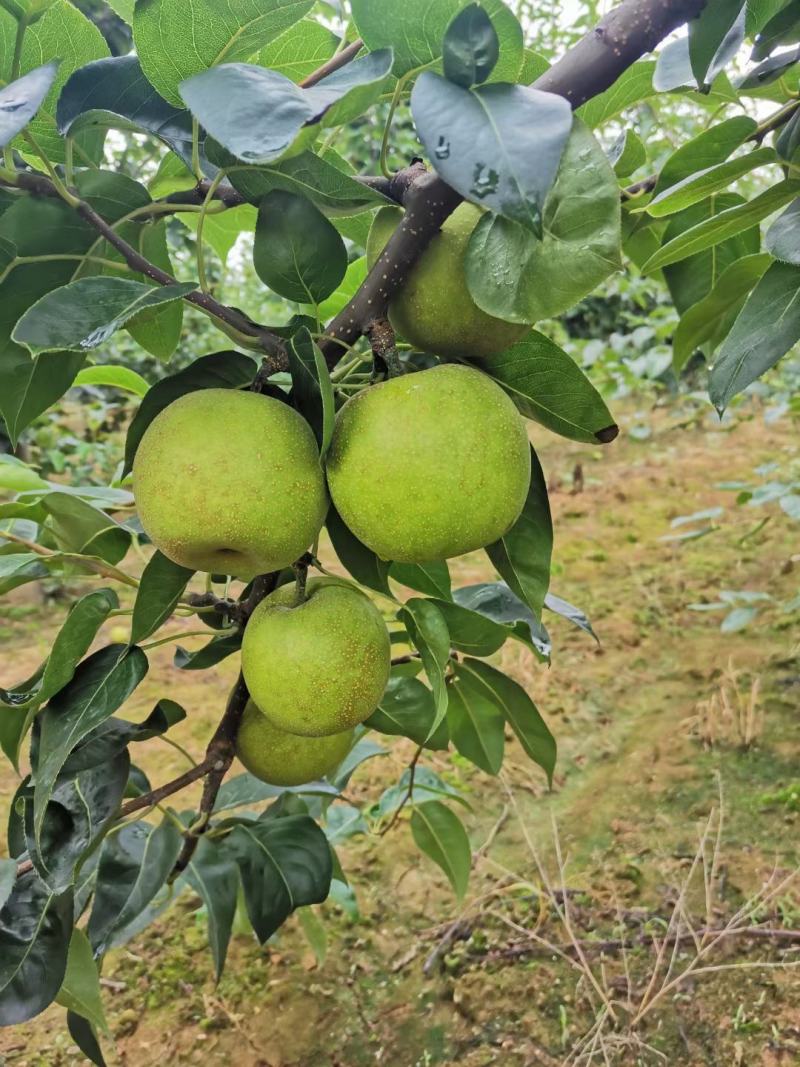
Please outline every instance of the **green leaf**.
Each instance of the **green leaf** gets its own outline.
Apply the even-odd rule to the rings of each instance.
[[[595,96],[579,108],[576,113],[589,129],[595,129],[634,105],[654,95],[656,91],[653,85],[653,76],[657,65],[653,61],[640,61],[627,68],[615,81],[610,88]]]
[[[240,632],[215,638],[198,650],[190,653],[179,646],[176,649],[174,657],[174,665],[180,669],[187,670],[204,670],[215,665],[228,656],[240,650],[242,638]]]
[[[788,209],[772,222],[765,236],[765,246],[768,252],[778,260],[800,266],[800,198],[792,202]]]
[[[338,38],[332,32],[314,18],[305,18],[296,23],[252,57],[252,61],[260,66],[280,73],[297,83],[319,68],[333,56],[338,44]]]
[[[743,0],[708,0],[698,17],[689,21],[689,54],[692,71],[701,89],[712,82],[716,76],[735,55],[743,41],[745,29],[745,5]]]
[[[758,167],[776,160],[774,149],[768,148],[759,148],[747,154],[694,173],[672,185],[654,198],[647,206],[646,210],[652,217],[661,217],[675,213],[727,188],[740,177]]]
[[[329,321],[339,314],[350,301],[363,283],[367,275],[367,261],[365,255],[349,263],[343,279],[331,295],[318,305],[318,311],[319,319],[323,322]],[[340,225],[336,227],[343,236],[349,236],[342,229]],[[367,214],[358,218],[371,218]]]
[[[540,659],[544,661],[550,660],[551,644],[547,631],[528,606],[503,582],[492,582],[463,587],[454,591],[455,602],[495,622],[508,627],[511,636],[524,642],[535,651]],[[545,597],[545,607],[549,600]]]
[[[82,66],[72,74],[61,91],[56,111],[58,129],[62,136],[75,135],[94,128],[142,131],[154,135],[167,145],[186,163],[190,163],[192,154],[192,117],[183,105],[177,108],[160,97],[144,75],[137,55],[128,55],[100,59]]]
[[[135,278],[151,288],[156,304],[139,311],[127,321],[126,328],[134,340],[148,352],[160,360],[166,361],[173,355],[180,341],[183,322],[183,301],[178,299],[161,303],[155,295],[164,292],[164,288],[160,288],[145,275],[133,272]],[[167,245],[165,221],[152,225],[130,224],[135,232],[122,234],[143,256],[146,260],[172,275],[173,268]]]
[[[479,660],[468,658],[457,665],[457,679],[463,689],[469,679],[469,692],[492,704],[510,725],[528,756],[544,769],[551,785],[557,756],[556,742],[533,702],[522,687],[512,679],[497,669]]]
[[[470,237],[465,266],[470,295],[485,312],[508,321],[531,323],[556,316],[571,308],[612,273],[620,268],[621,218],[619,188],[612,168],[595,137],[576,119],[561,161],[557,178],[544,207],[542,241],[506,218],[485,214]]]
[[[147,428],[154,418],[173,401],[186,394],[200,389],[217,388],[241,388],[251,382],[257,370],[257,366],[253,358],[237,351],[225,351],[201,357],[182,370],[159,381],[149,389],[129,427],[126,440],[124,472],[130,472],[140,442]]]
[[[511,635],[511,630],[506,626],[500,625],[484,615],[455,602],[432,599],[446,621],[450,637],[450,645],[458,650],[477,656],[489,656],[498,650]]]
[[[307,198],[284,191],[274,191],[264,198],[259,207],[253,256],[254,265],[258,276],[278,294],[301,303],[315,304],[329,296],[343,279],[347,268],[347,253],[341,237],[335,228]]]
[[[302,929],[319,965],[323,964],[327,953],[327,938],[324,925],[311,907],[304,907],[298,911],[298,916]]]
[[[411,642],[420,654],[423,666],[434,695],[436,713],[430,734],[434,733],[446,714],[448,699],[447,688],[445,684],[445,672],[450,656],[450,639],[447,625],[441,611],[431,600],[414,597],[409,599],[397,614],[397,619],[404,624]]]
[[[241,234],[255,232],[257,214],[252,206],[245,204],[233,208],[229,208],[218,214],[209,214],[205,216],[202,232],[202,240],[214,249],[223,266],[227,264],[227,257]],[[196,234],[198,230],[199,213],[179,213],[176,217],[189,229]]]
[[[542,609],[549,585],[553,535],[546,483],[537,455],[531,447],[531,481],[526,501],[520,517],[512,528],[503,538],[486,548],[486,552],[494,566],[513,592],[529,606],[536,617],[540,618]]]
[[[472,686],[469,672],[459,671],[454,682],[448,686],[449,700],[446,720],[450,737],[459,753],[488,774],[497,775],[502,765],[505,741],[504,736],[505,725],[503,717],[492,700],[487,698],[483,688]]]
[[[72,748],[93,729],[108,718],[132,693],[147,671],[147,659],[140,649],[113,644],[95,653],[79,665],[70,682],[55,695],[41,713],[39,719],[41,729],[33,806],[35,837],[40,837],[46,809],[58,776]]]
[[[239,875],[234,863],[217,842],[201,837],[193,857],[185,871],[186,880],[202,900],[206,910],[208,922],[208,937],[214,962],[216,979],[219,980],[223,972],[236,909]]]
[[[52,85],[57,73],[58,62],[53,61],[34,69],[0,90],[0,146],[5,146],[24,128],[37,112]]]
[[[594,638],[599,644],[599,640],[596,635],[588,618],[584,612],[567,601],[549,592],[545,598],[544,607],[564,618],[571,623]]]
[[[121,561],[127,552],[130,542],[130,532],[112,520],[102,511],[76,496],[65,492],[52,492],[42,497],[40,503],[49,516],[48,528],[52,533],[59,548],[69,552],[98,557],[114,565]]]
[[[351,214],[389,202],[380,193],[357,181],[346,172],[312,152],[307,152],[270,166],[244,166],[227,153],[222,151],[217,161],[225,170],[233,186],[249,202],[256,205],[269,193],[278,189],[304,196],[329,215]]]
[[[534,232],[539,232],[545,201],[552,187],[572,125],[572,111],[564,98],[525,86],[492,84],[466,90],[427,70],[418,78],[411,96],[411,108],[418,135],[439,175],[464,197]]]
[[[477,3],[472,3],[454,17],[448,26],[442,44],[444,76],[451,82],[465,88],[485,82],[496,65],[500,54],[498,35],[486,11]]]
[[[684,143],[669,156],[660,172],[653,194],[656,198],[668,189],[701,171],[706,170],[724,162],[736,148],[752,137],[757,127],[757,121],[749,116],[739,115],[714,125]]]
[[[310,11],[314,0],[203,0],[194,0],[190,5],[178,0],[144,0],[136,5],[133,21],[134,45],[147,78],[166,100],[180,106],[179,86],[182,81],[220,63],[247,59],[276,38]]]
[[[351,9],[358,33],[370,50],[392,46],[395,52],[394,73],[399,77],[419,67],[436,65],[442,56],[444,35],[454,16],[469,4],[472,0],[408,0],[401,4],[375,4],[374,0],[352,0]],[[481,5],[490,17],[500,43],[500,59],[494,70],[494,79],[502,81],[515,81],[523,58],[523,36],[519,22],[500,0],[483,0]]]
[[[451,600],[451,581],[447,560],[420,564],[411,564],[394,562],[390,564],[390,577],[401,584],[430,596]]]
[[[751,70],[737,82],[737,87],[740,93],[745,93],[750,96],[770,98],[774,95],[770,90],[771,85],[779,79],[785,84],[789,77],[789,70],[795,66],[800,58],[800,49],[796,48],[790,52],[773,56]],[[791,90],[782,86],[776,95],[780,101],[784,101],[786,92]]]
[[[618,429],[602,397],[572,358],[552,340],[537,331],[532,331],[527,337],[499,354],[475,361],[482,370],[496,380],[510,395],[523,415],[540,423],[552,431],[570,439],[592,443],[608,443],[616,438]]]
[[[683,314],[673,336],[673,365],[677,373],[681,370],[694,351],[707,344],[712,351],[728,332],[747,295],[770,264],[772,257],[763,253],[755,253],[735,261],[723,271],[714,287],[709,294]]]
[[[643,142],[633,129],[628,129],[622,133],[608,155],[609,160],[618,179],[625,179],[646,163],[647,159],[647,153]]]
[[[92,948],[83,929],[75,928],[72,933],[69,948],[66,972],[56,1000],[62,1006],[86,1019],[95,1027],[104,1032],[108,1032],[101,998],[98,969],[92,954]]]
[[[432,749],[445,749],[449,746],[446,718],[431,732],[436,714],[436,708],[432,692],[420,679],[392,675],[378,707],[365,722],[368,727],[386,735],[408,737],[417,744]]]
[[[365,586],[392,597],[388,581],[389,564],[381,560],[351,533],[332,504],[325,523],[334,549],[341,563],[356,581]]]
[[[320,457],[323,461],[328,450],[333,433],[335,414],[333,387],[325,360],[307,328],[303,327],[292,338],[289,345],[289,367],[292,378],[292,396],[294,404],[313,429],[320,448]]]
[[[73,921],[73,898],[71,889],[57,896],[32,871],[17,878],[12,892],[0,913],[0,1026],[15,1025],[26,1021],[44,1010],[54,999],[60,987],[65,973]]]
[[[322,902],[328,895],[332,874],[331,851],[324,833],[312,819],[305,815],[292,815],[283,817],[270,818],[235,826],[226,840],[226,848],[239,865],[248,914],[256,935],[261,943],[269,939],[296,908]]]
[[[415,806],[411,818],[411,827],[413,838],[419,849],[437,864],[446,875],[459,900],[463,899],[468,885],[472,857],[469,840],[463,825],[454,812],[438,801],[432,800]]]
[[[133,609],[130,644],[138,644],[152,634],[170,617],[194,572],[173,562],[157,550],[148,562],[143,572]]]
[[[386,49],[358,58],[305,90],[280,73],[251,64],[227,63],[182,82],[179,91],[192,113],[211,136],[238,159],[254,164],[266,164],[307,148],[320,129],[345,124],[360,116],[379,98],[388,80],[392,64],[392,50]]]
[[[793,44],[800,40],[800,6],[796,0],[772,0],[776,6],[776,11],[763,25],[759,32],[750,57],[756,61],[760,61],[768,57],[772,51],[781,46]],[[752,32],[752,27],[748,24],[748,32]],[[751,17],[748,22],[752,21]]]
[[[67,1011],[67,1025],[69,1034],[79,1049],[95,1067],[108,1067],[105,1060],[94,1029],[89,1021],[72,1011]],[[115,0],[116,4],[121,0]]]
[[[711,372],[709,390],[711,401],[721,414],[731,399],[773,366],[800,338],[800,267],[790,264],[776,262],[764,274],[747,300],[720,350]]]
[[[25,30],[20,61],[20,74],[26,74],[52,61],[60,60],[56,75],[44,100],[28,128],[52,163],[64,162],[64,144],[57,130],[55,116],[56,106],[61,90],[73,71],[93,60],[109,56],[109,49],[101,33],[89,19],[67,0],[55,0],[38,20]],[[90,155],[98,157],[101,141],[94,135],[89,141],[83,141],[83,145]],[[0,66],[0,78],[7,78],[10,71]],[[29,152],[34,151],[27,143],[19,141],[20,147]],[[10,51],[6,60],[10,68],[11,56]],[[7,17],[0,13],[0,23]],[[0,39],[3,35],[3,28],[0,24]]]
[[[140,821],[126,824],[120,831],[109,836],[103,845],[98,868],[94,899],[87,929],[93,951],[98,955],[127,940],[126,928],[140,917],[162,887],[173,868],[182,844],[182,834],[171,818],[165,817],[158,826]]]
[[[18,322],[12,334],[13,340],[26,346],[33,355],[58,350],[85,351],[101,344],[139,312],[183,297],[196,288],[194,282],[155,287],[126,279],[100,276],[81,279],[48,293],[29,308]]]
[[[757,224],[796,197],[800,188],[800,181],[787,180],[778,183],[747,202],[736,204],[708,217],[666,241],[658,252],[643,265],[643,273],[649,274],[656,270],[677,262],[738,235]]]
[[[78,372],[73,382],[73,386],[96,386],[109,387],[128,392],[143,398],[149,388],[148,382],[135,370],[123,366],[111,365],[94,365],[85,368]]]
[[[757,228],[749,227],[734,234],[713,248],[704,250],[677,263],[667,265],[664,269],[664,276],[677,311],[682,314],[690,307],[702,299],[714,288],[721,274],[729,265],[743,256],[758,252],[760,247],[760,235]],[[738,194],[724,193],[694,205],[678,213],[671,218],[663,234],[663,241],[668,244],[682,233],[704,223],[702,222],[742,204],[742,199]]]
[[[115,717],[109,718],[92,730],[74,747],[62,769],[61,775],[66,776],[102,766],[113,760],[132,743],[144,741],[164,734],[174,725],[186,718],[186,712],[180,705],[168,699],[162,698],[143,721],[134,723]]]
[[[16,859],[2,859],[0,862],[0,911],[4,907],[13,889],[16,879],[17,864]]]
[[[17,768],[21,743],[32,721],[35,708],[66,686],[73,676],[78,663],[88,650],[100,627],[106,620],[110,612],[119,606],[116,595],[111,589],[100,589],[85,595],[72,606],[66,619],[54,640],[48,658],[33,678],[12,690],[0,689],[0,701],[11,706],[0,713],[0,746]]]

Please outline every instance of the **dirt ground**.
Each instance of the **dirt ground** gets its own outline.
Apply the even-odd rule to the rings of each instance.
[[[511,740],[501,781],[485,775],[457,755],[427,754],[424,761],[462,791],[472,810],[463,813],[476,856],[465,905],[457,905],[440,871],[415,851],[405,816],[385,838],[361,836],[339,847],[343,865],[356,891],[361,918],[353,920],[331,903],[315,910],[327,932],[327,956],[316,960],[295,918],[263,949],[245,931],[234,938],[225,977],[214,987],[200,902],[187,891],[165,917],[107,960],[102,980],[112,1037],[104,1043],[109,1062],[134,1067],[199,1064],[250,1067],[476,1067],[579,1063],[572,1053],[608,998],[615,1015],[593,1063],[770,1066],[800,1064],[800,942],[781,935],[800,928],[800,883],[789,876],[800,861],[800,626],[800,535],[800,528],[775,505],[737,506],[735,492],[719,483],[774,481],[800,462],[798,427],[749,405],[723,425],[687,402],[662,409],[623,411],[621,439],[604,449],[564,442],[535,429],[532,434],[550,484],[556,536],[552,590],[589,614],[601,644],[552,614],[545,618],[555,642],[552,667],[541,666],[519,645],[501,651],[502,664],[527,688],[558,738],[560,752],[553,792]],[[696,850],[699,829],[721,799],[724,812],[708,914],[696,878],[688,885],[686,907],[696,925],[723,926],[774,871],[786,887],[761,909],[744,906],[745,926],[758,921],[779,932],[775,938],[728,937],[703,961],[704,972],[668,988],[625,1039],[658,957],[649,934],[662,933]],[[177,700],[190,711],[174,736],[194,757],[201,754],[238,664],[234,656],[212,672],[181,672],[172,666],[172,643],[151,652],[151,670],[125,712],[141,717],[161,695]],[[16,682],[38,663],[67,605],[43,605],[39,590],[19,589],[0,624],[0,685]],[[19,1067],[53,1067],[82,1061],[64,1028],[62,1009],[52,1008],[30,1024],[0,1033],[0,1062]],[[360,801],[374,799],[400,776],[413,748],[384,738],[389,754],[361,766],[347,791]],[[730,634],[719,631],[724,612],[690,610],[689,605],[716,602],[722,589],[770,594],[750,627]],[[585,950],[591,976],[580,966],[532,856],[531,844],[547,867],[555,898],[568,901],[568,920],[580,945],[626,935],[629,952]],[[138,761],[156,783],[185,769],[181,753],[156,739],[138,747]],[[452,565],[455,586],[491,578],[485,558],[477,553]],[[698,948],[691,940],[675,949],[675,975],[690,963]],[[722,513],[672,527],[671,520],[719,507]],[[6,804],[15,786],[9,775],[1,784],[0,803]],[[188,620],[172,620],[168,634],[196,628]],[[531,930],[565,955],[537,948]],[[677,540],[675,536],[709,528],[703,536]],[[556,863],[553,823],[564,862]]]

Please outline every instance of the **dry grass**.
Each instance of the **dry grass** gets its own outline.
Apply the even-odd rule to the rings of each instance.
[[[761,678],[757,675],[751,679],[749,687],[743,681],[743,671],[736,669],[732,656],[720,679],[717,691],[707,699],[696,703],[695,714],[685,721],[686,728],[709,750],[721,744],[734,745],[745,751],[755,745],[764,731],[764,709],[761,699]]]

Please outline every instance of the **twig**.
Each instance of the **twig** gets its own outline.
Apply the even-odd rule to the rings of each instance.
[[[409,766],[409,781],[407,791],[400,804],[393,814],[391,821],[380,832],[379,836],[383,836],[389,832],[396,824],[402,811],[412,798],[414,785],[416,766],[424,748],[424,745],[420,745],[415,753]]]
[[[351,62],[363,47],[362,38],[358,38],[349,45],[344,48],[319,68],[298,83],[301,88],[311,87],[332,73]]]

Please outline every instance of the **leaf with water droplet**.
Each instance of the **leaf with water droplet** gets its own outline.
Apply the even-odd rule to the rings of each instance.
[[[48,93],[55,79],[60,61],[54,60],[29,72],[0,90],[0,147],[5,146],[22,130],[35,115]]]
[[[18,321],[13,332],[13,340],[29,349],[32,355],[53,351],[82,351],[97,347],[141,311],[182,298],[197,287],[192,283],[183,283],[154,288],[147,284],[122,278],[97,276],[79,280],[52,290],[31,306]]]

